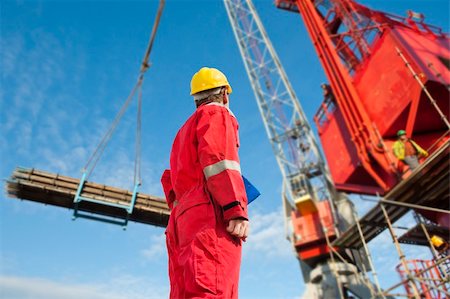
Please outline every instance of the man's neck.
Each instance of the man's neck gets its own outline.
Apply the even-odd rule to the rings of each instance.
[[[196,102],[196,107],[199,108],[199,107],[215,102],[213,103],[224,104],[221,102],[217,102],[210,99],[202,99],[204,100],[200,100]]]
[[[198,108],[204,105],[208,104],[212,102],[212,100],[208,99],[204,99],[202,100],[196,101],[196,107]]]

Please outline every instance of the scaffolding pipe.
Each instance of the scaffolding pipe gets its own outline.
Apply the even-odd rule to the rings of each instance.
[[[450,298],[450,293],[447,291],[443,289],[439,289],[437,286],[430,284],[427,280],[416,276],[411,278],[426,286],[427,287],[432,288],[430,289],[435,289],[436,291],[444,293],[444,294],[448,296],[445,298]]]
[[[389,294],[386,295],[388,295],[396,297],[402,297],[409,298],[411,297],[407,294],[393,293]]]
[[[419,299],[421,298],[418,290],[417,287],[412,279],[411,280],[412,276],[411,273],[408,268],[405,258],[405,256],[401,248],[390,221],[389,216],[383,204],[379,204],[382,210],[387,224],[388,224],[388,228],[395,245],[398,254],[401,262],[404,267],[405,271],[407,275],[408,279],[411,283],[415,299]]]
[[[435,260],[437,260],[439,257],[433,245],[427,229],[426,228],[420,216],[416,213],[414,213],[414,215],[422,230],[429,244],[430,248],[430,250]],[[439,266],[438,268],[440,273],[444,276],[444,280],[447,276],[447,273]]]
[[[431,269],[436,266],[440,265],[442,263],[446,260],[450,258],[450,254],[449,256],[444,257],[439,260],[436,261],[434,265],[431,265],[426,268],[421,270],[416,273],[416,275],[420,275],[425,272]],[[405,283],[411,279],[410,277],[407,278],[402,280],[396,284],[385,290],[384,292],[387,293],[390,291],[395,289]]]
[[[374,279],[378,292],[380,293],[383,298],[386,298],[383,293],[379,282],[377,273],[374,265],[372,259],[371,255],[366,242],[357,216],[355,211],[353,211],[353,216],[358,229],[359,234],[362,241],[364,250],[366,255],[367,255],[369,264],[372,270],[372,275]]]
[[[420,205],[408,203],[392,201],[393,200],[381,199],[371,199],[363,197],[361,197],[363,200],[376,202],[388,204],[401,206],[410,208],[415,209],[419,209],[436,212],[450,214],[450,210],[447,210]]]

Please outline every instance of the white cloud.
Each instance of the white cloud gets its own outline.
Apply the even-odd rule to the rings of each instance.
[[[12,100],[13,107],[9,107],[17,111],[30,113],[30,115],[34,120],[41,111],[44,102],[51,100],[46,97],[50,88],[65,78],[62,70],[64,59],[63,45],[51,35],[39,29],[37,29],[29,33],[30,42],[33,46],[25,51],[23,48],[24,39],[23,35],[18,34],[14,35],[3,36],[2,39],[7,46],[3,47],[2,59],[2,63],[5,67],[3,75],[4,79],[8,80],[8,90],[15,90],[7,96]]]
[[[69,284],[63,284],[48,280],[37,278],[9,277],[4,276],[0,278],[1,293],[3,298],[18,299],[45,299],[75,299],[79,298],[94,299],[104,299],[108,298],[113,299],[119,299],[120,297],[110,293],[109,294],[97,286]]]
[[[250,234],[244,247],[244,255],[252,251],[252,255],[258,254],[263,254],[272,257],[292,257],[292,252],[290,243],[286,240],[284,228],[283,218],[281,209],[267,214],[255,214],[250,216]]]
[[[161,234],[151,236],[150,245],[147,249],[142,250],[141,253],[147,260],[152,261],[153,261],[157,258],[163,256],[166,252],[165,238],[165,234],[161,232]]]
[[[16,53],[20,53],[23,47],[24,41],[22,37],[18,35],[15,36],[5,40],[4,35],[0,41],[0,47],[2,50],[2,57],[1,62],[3,75],[7,75],[13,73],[17,65],[19,57]]]
[[[2,155],[16,155],[20,165],[31,167],[75,177],[81,177],[80,171],[85,164],[112,121],[114,109],[105,108],[101,101],[86,101],[78,92],[76,82],[87,73],[84,48],[73,44],[70,38],[59,39],[51,33],[45,32],[41,27],[28,32],[10,32],[2,37],[0,45],[3,50],[0,54],[3,87],[1,91],[0,128],[0,140],[9,140],[0,144]],[[134,117],[127,113],[113,139],[113,144],[109,144],[90,180],[122,188],[129,189],[133,187],[134,149],[134,133],[130,134],[134,129],[135,123]],[[143,185],[140,191],[161,196],[160,175],[152,169],[161,170],[143,157],[142,162]],[[94,95],[88,95],[89,98],[110,97],[109,93],[102,94],[102,85],[100,81]],[[113,100],[118,110],[122,99],[117,99]],[[27,165],[28,161],[34,161],[32,165]],[[26,42],[27,48],[23,48]],[[72,70],[68,74],[67,69]]]
[[[30,122],[28,121],[21,121],[19,126],[18,127],[17,131],[17,135],[20,136],[20,142],[21,146],[17,148],[18,153],[25,155],[30,152],[31,142],[32,144],[33,132],[33,128]]]
[[[6,276],[0,276],[0,297],[11,299],[112,299],[152,299],[167,298],[168,288],[153,283],[147,279],[131,276],[126,276],[116,277],[107,283],[101,284],[86,284],[71,282],[62,282],[46,279],[28,277]]]
[[[0,130],[10,141],[6,144],[2,144],[6,154],[17,154],[24,159],[30,159],[51,142],[56,141],[55,136],[50,133],[42,133],[45,129],[40,122],[42,116],[55,115],[50,96],[50,90],[59,84],[64,78],[62,71],[64,59],[62,44],[51,35],[41,30],[37,29],[26,34],[20,33],[10,33],[3,36],[1,40],[2,50],[0,57],[2,66],[2,106],[0,120]],[[38,134],[46,134],[44,142],[35,142]],[[26,40],[30,43],[30,47],[25,50],[23,46]]]

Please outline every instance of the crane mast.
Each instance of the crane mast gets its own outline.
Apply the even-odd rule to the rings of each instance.
[[[358,294],[361,298],[373,297],[375,287],[359,272],[359,267],[364,267],[364,255],[351,250],[341,254],[349,259],[350,263],[336,262],[333,258],[331,240],[337,237],[343,229],[342,222],[351,223],[348,215],[354,215],[354,208],[348,199],[342,194],[337,193],[309,123],[251,0],[224,0],[225,7],[247,71],[267,133],[283,178],[283,192],[282,197],[288,238],[297,253],[306,286],[304,298],[345,298],[350,294]],[[315,229],[313,238],[305,236]],[[348,217],[342,217],[342,210],[346,211]],[[323,283],[311,282],[323,279]]]
[[[318,148],[317,143],[305,114],[276,53],[259,18],[251,1],[239,0],[226,0],[224,3],[250,80],[265,127],[283,177],[286,192],[292,206],[297,196],[308,194],[313,200],[322,201],[335,197],[336,192],[324,160]]]

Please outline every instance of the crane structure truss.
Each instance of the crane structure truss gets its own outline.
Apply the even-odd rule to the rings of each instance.
[[[287,188],[287,193],[292,204],[296,197],[309,193],[316,201],[328,200],[336,194],[330,176],[320,152],[317,143],[305,114],[276,53],[259,18],[251,1],[241,0],[224,0],[225,6],[252,86],[263,121],[277,161]]]

